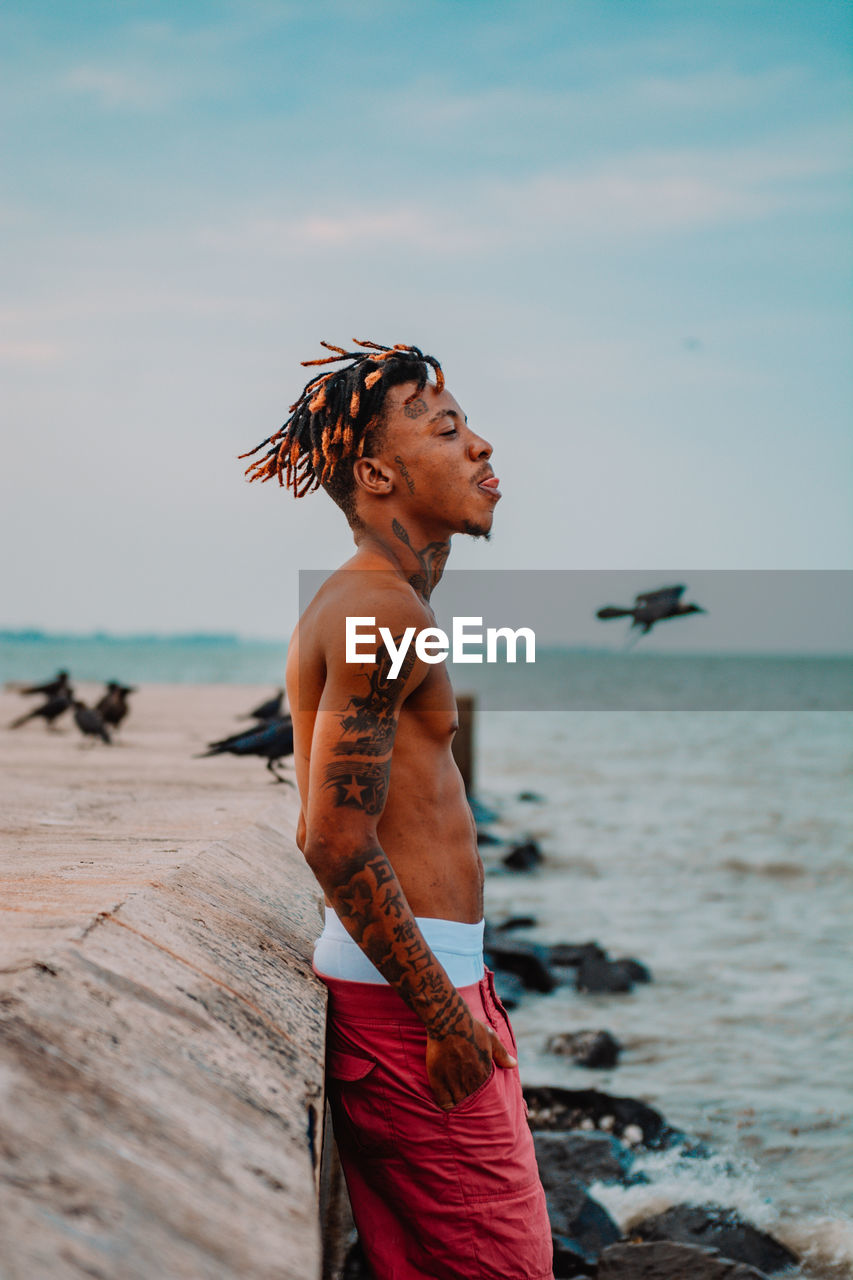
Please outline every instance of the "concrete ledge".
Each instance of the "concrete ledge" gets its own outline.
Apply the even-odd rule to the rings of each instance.
[[[33,925],[0,962],[0,1024],[0,1274],[4,1280],[78,1280],[81,1275],[112,1280],[315,1280],[322,1267],[317,1192],[322,1135],[325,990],[310,970],[311,945],[320,924],[318,889],[292,840],[293,793],[269,787],[260,762],[230,761],[251,777],[256,821],[229,832],[127,894],[122,902],[57,927],[59,905],[43,932]],[[24,896],[27,868],[16,866],[10,878]],[[106,747],[96,763],[109,776],[111,758]],[[115,830],[110,855],[115,860],[123,837]],[[146,858],[133,850],[143,875]],[[216,798],[228,810],[227,789]]]

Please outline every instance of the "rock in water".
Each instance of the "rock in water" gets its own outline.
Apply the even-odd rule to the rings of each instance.
[[[633,1157],[613,1136],[602,1132],[556,1131],[535,1131],[533,1137],[540,1177],[546,1192],[558,1186],[565,1180],[574,1180],[587,1187],[595,1182],[626,1185],[640,1180],[639,1176],[631,1177]]]
[[[516,871],[529,871],[539,866],[544,860],[541,850],[535,841],[530,840],[513,847],[503,859],[503,864],[510,869]]]
[[[557,1054],[570,1057],[579,1065],[591,1068],[610,1068],[617,1065],[621,1047],[617,1039],[608,1031],[591,1029],[570,1033],[563,1033],[550,1037],[546,1045],[547,1051]]]
[[[595,942],[589,942],[582,944],[560,943],[552,944],[549,948],[549,955],[550,963],[555,966],[578,968],[586,957],[597,958],[603,960],[607,959],[606,952]]]
[[[684,1137],[668,1126],[659,1112],[636,1099],[610,1095],[594,1089],[570,1090],[555,1086],[525,1086],[524,1095],[529,1107],[529,1121],[532,1129],[563,1130],[576,1130],[582,1128],[611,1130],[616,1137],[621,1137],[627,1128],[635,1126],[641,1131],[643,1144],[656,1149],[663,1148]]]
[[[676,1205],[662,1213],[646,1219],[631,1228],[631,1236],[648,1242],[668,1241],[714,1247],[726,1258],[753,1266],[768,1274],[780,1271],[797,1263],[797,1257],[783,1245],[770,1236],[741,1219],[735,1211],[715,1206]]]
[[[652,981],[652,974],[648,967],[641,962],[634,958],[628,957],[623,957],[615,960],[614,963],[620,967],[631,979],[634,983],[648,983]]]
[[[557,1275],[572,1274],[579,1263],[586,1267],[595,1266],[604,1248],[621,1238],[621,1232],[604,1208],[589,1196],[583,1186],[570,1179],[564,1179],[559,1185],[545,1192],[554,1248],[555,1271]]]
[[[722,1258],[716,1250],[669,1242],[653,1243],[620,1243],[609,1247],[602,1253],[596,1273],[596,1280],[769,1280],[765,1274],[749,1266]]]
[[[627,969],[618,962],[600,958],[593,955],[586,955],[578,968],[577,981],[578,990],[593,993],[626,993],[632,990],[634,981]]]
[[[486,963],[490,968],[509,971],[518,975],[526,988],[545,993],[552,991],[558,984],[548,965],[548,948],[538,944],[501,938],[501,941],[489,939],[486,943]]]

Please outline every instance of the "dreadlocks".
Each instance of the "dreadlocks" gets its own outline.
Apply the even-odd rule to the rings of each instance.
[[[356,346],[365,350],[348,351],[324,341],[320,344],[334,354],[302,362],[303,366],[341,365],[336,369],[320,372],[307,383],[297,401],[289,407],[290,417],[277,432],[240,457],[249,458],[266,447],[266,452],[247,467],[245,473],[251,481],[278,478],[279,484],[291,489],[295,497],[301,497],[322,485],[353,522],[355,511],[352,462],[379,445],[387,392],[394,386],[413,381],[417,387],[406,400],[407,404],[422,394],[432,367],[438,392],[444,388],[444,376],[438,360],[405,343],[387,347],[371,341],[354,339]]]

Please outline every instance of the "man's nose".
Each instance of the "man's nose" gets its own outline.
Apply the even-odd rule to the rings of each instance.
[[[488,459],[493,451],[493,447],[489,442],[473,433],[471,433],[471,439],[469,445],[469,453],[473,460]]]

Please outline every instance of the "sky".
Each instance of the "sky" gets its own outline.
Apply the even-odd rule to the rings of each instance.
[[[415,343],[437,356],[473,427],[491,441],[503,495],[490,542],[455,538],[451,566],[460,569],[633,570],[659,587],[661,565],[692,571],[848,569],[851,545],[851,6],[834,0],[672,2],[608,0],[362,0],[180,0],[11,1],[0,8],[0,95],[4,124],[0,170],[2,423],[0,628],[35,626],[66,631],[232,631],[259,637],[286,637],[298,613],[298,570],[332,568],[352,552],[345,519],[323,492],[299,501],[272,485],[246,485],[237,457],[283,423],[321,339]]]

